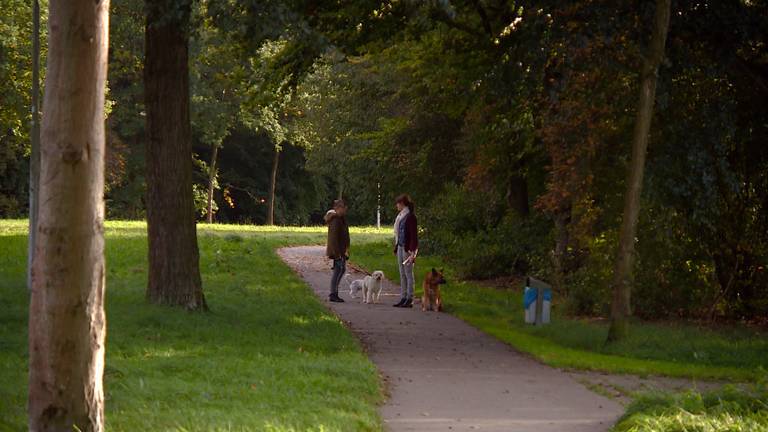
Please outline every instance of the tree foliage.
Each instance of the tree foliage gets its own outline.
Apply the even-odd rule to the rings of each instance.
[[[31,97],[32,75],[32,2],[16,0],[1,0],[0,8],[3,12],[0,16],[0,82],[2,86],[2,95],[0,105],[0,216],[14,216],[26,212],[28,204],[26,193],[28,186],[28,159],[30,152]],[[45,63],[47,52],[47,34],[44,30],[41,34],[41,65]],[[42,2],[41,13],[41,28],[47,25],[47,2]],[[44,70],[40,80],[44,80]]]

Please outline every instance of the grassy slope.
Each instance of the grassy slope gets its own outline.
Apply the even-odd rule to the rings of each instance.
[[[143,223],[111,222],[107,224],[107,310],[108,320],[106,384],[107,429],[111,430],[236,431],[253,430],[294,431],[378,430],[382,427],[375,408],[382,398],[375,368],[365,357],[354,337],[316,299],[309,290],[274,254],[273,249],[280,245],[322,243],[323,229],[272,229],[243,226],[200,226],[201,268],[210,314],[196,314],[148,304],[143,300],[147,266],[145,227]],[[25,425],[26,383],[26,304],[28,296],[24,284],[26,244],[26,221],[1,221],[0,226],[0,430],[23,430]],[[356,244],[382,238],[375,231],[357,229],[352,234]]]
[[[539,328],[523,324],[522,296],[519,290],[512,291],[481,287],[475,284],[452,280],[450,269],[446,269],[450,284],[443,289],[446,310],[467,322],[552,366],[644,375],[653,374],[681,377],[750,380],[759,375],[759,369],[768,365],[768,338],[746,330],[730,330],[714,331],[701,329],[688,325],[634,323],[628,340],[612,346],[604,346],[607,330],[606,324],[562,317],[554,307],[552,324]],[[390,278],[397,279],[396,261],[386,243],[371,243],[355,249],[351,260],[368,269],[382,269]],[[443,264],[435,257],[421,257],[417,265],[417,292],[425,273],[433,266],[438,267]]]

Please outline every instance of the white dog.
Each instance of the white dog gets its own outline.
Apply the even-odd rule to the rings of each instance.
[[[357,280],[353,280],[349,282],[350,293],[350,297],[355,298],[357,298],[357,293],[361,292],[363,288],[364,281],[363,279],[359,279]],[[347,275],[349,280],[350,278],[351,280],[351,275]]]
[[[374,271],[370,276],[366,276],[363,280],[362,293],[363,291],[363,301],[366,303],[378,303],[382,288],[382,280],[384,279],[384,275],[382,271]]]

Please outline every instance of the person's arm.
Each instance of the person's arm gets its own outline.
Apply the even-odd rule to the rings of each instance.
[[[349,231],[349,227],[345,220],[343,225],[344,241],[344,254],[346,258],[349,258],[349,252],[351,244],[351,240]]]
[[[406,222],[406,226],[407,252],[414,254],[418,249],[418,242],[417,221],[415,215],[411,215]]]
[[[396,233],[394,238],[393,253],[395,255],[397,255],[398,247],[398,239],[399,233]]]
[[[339,233],[338,218],[335,218],[330,221],[329,226],[328,241],[328,245],[329,257],[335,259],[339,255],[340,251]]]

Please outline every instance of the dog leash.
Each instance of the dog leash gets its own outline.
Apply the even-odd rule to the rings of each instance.
[[[359,267],[348,262],[347,263],[347,267],[348,267],[357,272],[362,273],[369,276],[373,276],[371,275],[373,274]]]

